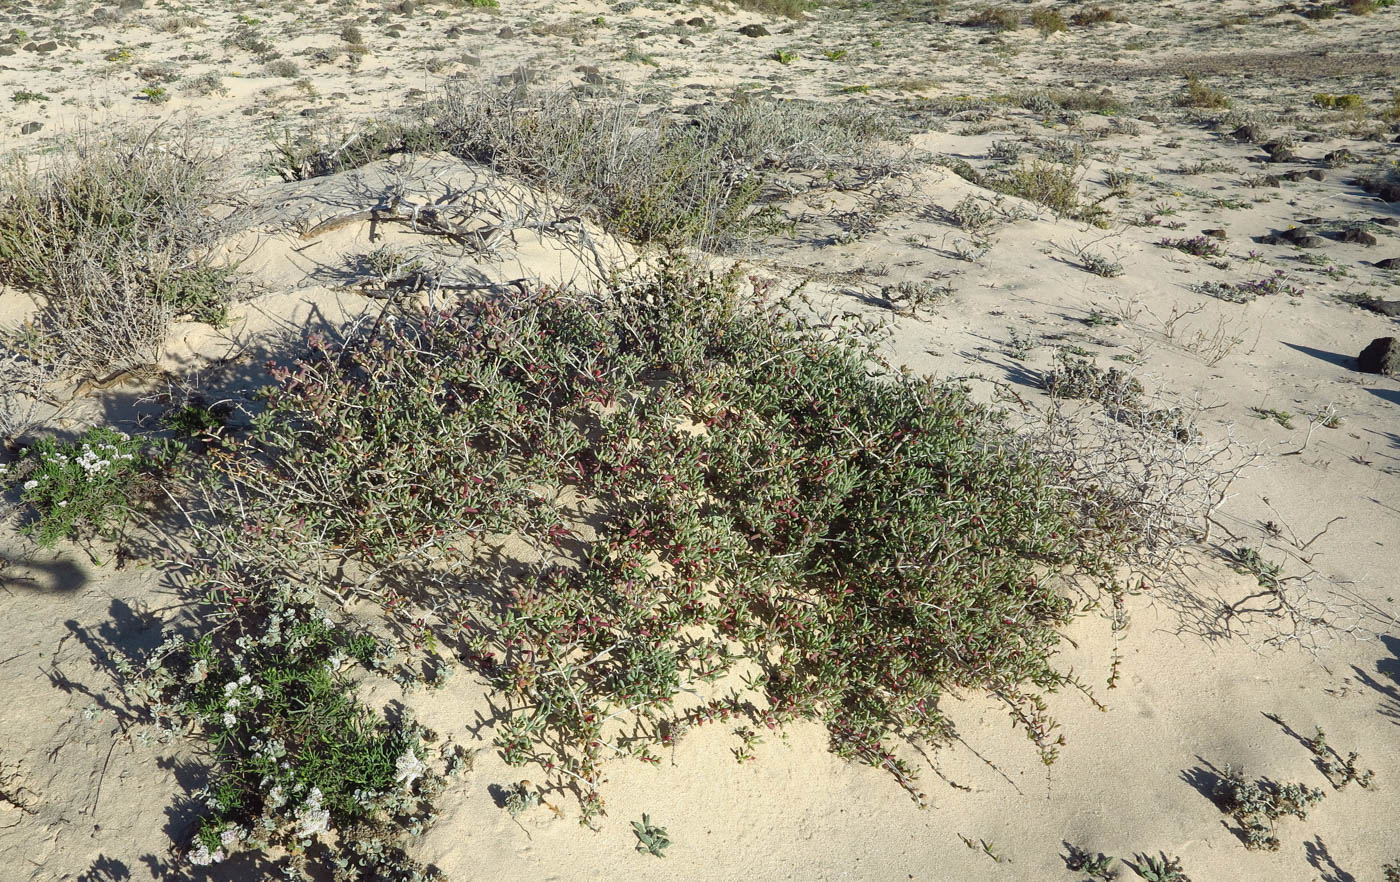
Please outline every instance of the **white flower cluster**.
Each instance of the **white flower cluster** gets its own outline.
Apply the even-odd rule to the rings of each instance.
[[[323,794],[318,787],[313,787],[297,816],[298,836],[302,838],[309,838],[328,831],[330,826],[330,814],[322,805]]]
[[[396,782],[403,785],[405,790],[411,790],[414,783],[426,770],[426,765],[414,752],[411,747],[406,747],[404,753],[396,760]]]
[[[90,444],[84,443],[81,452],[76,461],[90,479],[111,466],[113,462],[129,461],[133,459],[133,454],[120,452],[119,448],[114,444],[104,443],[98,445],[98,450],[94,450]]]
[[[226,855],[221,848],[211,852],[205,843],[201,842],[190,850],[187,856],[190,863],[196,866],[206,866],[223,861]]]

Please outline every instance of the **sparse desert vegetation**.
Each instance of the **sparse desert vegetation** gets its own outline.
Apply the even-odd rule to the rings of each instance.
[[[1400,213],[1394,2],[993,3],[988,0],[633,2],[572,6],[539,0],[53,5],[0,2],[0,151],[0,669],[13,710],[0,719],[0,857],[25,879],[382,879],[727,877],[1362,880],[1400,877],[1391,843],[1400,690],[1393,538],[1400,529]]]

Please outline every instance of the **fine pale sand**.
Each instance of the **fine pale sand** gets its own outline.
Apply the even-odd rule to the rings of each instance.
[[[1396,300],[1400,275],[1373,264],[1400,255],[1400,210],[1351,183],[1359,168],[1396,159],[1394,136],[1377,118],[1400,72],[1400,8],[1319,20],[1246,2],[1112,3],[1126,20],[1042,37],[1032,26],[1002,34],[960,25],[982,4],[889,3],[889,9],[822,8],[800,22],[698,4],[503,1],[499,11],[424,4],[408,15],[359,4],[187,4],[189,10],[0,1],[0,11],[27,34],[0,57],[0,148],[39,162],[60,135],[121,120],[191,126],[226,151],[240,190],[228,206],[228,255],[242,261],[248,292],[223,330],[188,322],[172,328],[158,375],[79,397],[42,417],[61,433],[99,422],[131,427],[159,412],[162,385],[180,380],[236,398],[266,382],[265,361],[290,357],[309,331],[339,332],[382,308],[361,289],[364,256],[385,243],[409,249],[472,289],[509,291],[515,282],[585,288],[638,255],[591,225],[537,226],[570,212],[560,199],[447,156],[398,157],[331,177],[284,185],[260,169],[268,137],[285,130],[335,134],[445,87],[485,87],[522,69],[547,88],[589,87],[679,109],[737,93],[872,103],[907,121],[916,134],[889,149],[900,173],[832,186],[796,175],[780,205],[797,232],[756,242],[739,258],[784,285],[805,282],[819,304],[892,317],[891,360],[937,376],[982,375],[1043,401],[1035,379],[1062,346],[1080,347],[1103,365],[1130,368],[1149,391],[1199,401],[1205,440],[1263,452],[1216,515],[1215,542],[1254,547],[1310,580],[1302,591],[1334,624],[1281,639],[1286,623],[1259,613],[1258,584],[1204,549],[1186,564],[1187,581],[1161,582],[1131,599],[1116,688],[1106,688],[1115,646],[1107,622],[1091,615],[1073,625],[1060,665],[1079,674],[1105,709],[1074,692],[1050,700],[1068,742],[1049,773],[1002,709],[975,695],[947,702],[962,741],[929,756],[921,777],[931,805],[921,812],[889,775],[835,758],[816,724],[766,739],[752,763],[735,763],[733,736],[718,727],[691,734],[656,768],[624,760],[610,765],[602,831],[580,829],[573,804],[508,816],[488,789],[520,778],[492,748],[487,689],[465,669],[442,691],[405,694],[388,680],[365,683],[370,706],[406,701],[427,726],[477,752],[474,768],[440,797],[440,819],[413,852],[454,879],[1067,880],[1066,844],[1132,859],[1134,852],[1177,854],[1193,880],[1382,880],[1382,864],[1400,860],[1400,629],[1394,627],[1400,558],[1400,381],[1357,372],[1355,356],[1372,338],[1396,334],[1396,321],[1352,305],[1357,295]],[[202,759],[190,742],[155,742],[125,707],[111,653],[151,648],[185,599],[163,568],[91,557],[73,546],[41,554],[6,527],[0,548],[0,880],[191,879],[176,852],[187,843]],[[948,168],[949,156],[986,172],[1007,143],[1030,155],[1081,146],[1085,201],[1100,199],[1112,217],[1099,228],[975,186]],[[1329,790],[1306,820],[1282,819],[1279,852],[1247,851],[1210,796],[1227,763],[1256,776]],[[375,206],[391,188],[424,201],[477,187],[479,216],[512,232],[474,254],[401,226],[354,220],[308,237],[316,224]],[[1189,71],[1295,142],[1296,162],[1273,165],[1258,145],[1226,137],[1225,111],[1175,105]],[[1053,119],[1006,97],[1040,89],[1111,94],[1128,111]],[[1375,774],[1376,788],[1332,791],[1303,741],[1317,730]],[[920,317],[894,316],[879,304],[886,286],[926,279],[953,292]],[[1302,291],[1235,303],[1203,293],[1202,283],[1265,279],[1277,270]],[[675,841],[663,861],[635,853],[629,822],[647,812]],[[1223,228],[1226,259],[1212,262],[1157,243]],[[948,213],[970,195],[1004,215],[983,234],[957,226]],[[1313,217],[1326,242],[1316,251],[1259,241]],[[300,69],[278,77],[243,45],[266,38]],[[0,325],[20,322],[35,306],[23,293],[0,289]],[[1362,95],[1368,115],[1324,110],[1312,99],[1318,93]],[[1365,222],[1378,244],[1345,243],[1325,235]],[[1112,278],[1084,271],[1083,251],[1122,264]],[[340,29],[358,21],[365,49],[349,48]],[[1347,168],[1320,161],[1342,147],[1358,158]],[[1274,184],[1260,179],[1295,169],[1324,172]],[[208,878],[255,878],[233,861]],[[770,37],[739,36],[744,24],[764,24]]]

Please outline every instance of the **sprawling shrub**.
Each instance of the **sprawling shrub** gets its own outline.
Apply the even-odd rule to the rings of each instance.
[[[540,765],[553,786],[575,792],[590,823],[603,812],[603,760],[621,754],[656,763],[656,749],[704,722],[732,721],[742,760],[759,733],[803,718],[823,721],[836,752],[889,770],[917,799],[916,772],[899,745],[944,742],[954,734],[938,703],[950,691],[982,690],[1000,699],[1049,763],[1060,746],[1041,694],[1075,682],[1051,662],[1076,604],[1055,576],[1074,571],[1112,590],[1111,565],[1131,541],[1106,501],[1048,459],[1033,456],[995,410],[974,403],[967,390],[889,371],[860,332],[834,333],[793,302],[731,275],[710,278],[673,263],[601,300],[544,290],[510,304],[493,301],[381,323],[339,347],[318,340],[304,362],[282,374],[246,443],[228,459],[219,479],[236,489],[238,528],[224,535],[220,581],[256,595],[288,579],[338,594],[374,598],[429,656],[451,649],[477,666],[503,696],[496,742],[509,763]],[[407,608],[433,608],[432,619],[403,613]]]

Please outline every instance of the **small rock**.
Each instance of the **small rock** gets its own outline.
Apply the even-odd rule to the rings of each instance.
[[[1400,340],[1392,336],[1373,339],[1358,356],[1358,367],[1360,371],[1391,377],[1400,376]]]
[[[688,37],[683,37],[678,40],[679,45],[688,47],[692,47],[696,45],[695,42]]]
[[[1317,217],[1309,217],[1300,220],[1299,223],[1306,225],[1318,225],[1324,222],[1323,218]]]
[[[1207,229],[1202,231],[1204,236],[1223,240],[1229,238],[1225,229]]]
[[[1326,177],[1326,173],[1320,169],[1311,169],[1306,172],[1306,177],[1315,181],[1323,181]]]
[[[1400,257],[1393,258],[1389,258],[1376,261],[1373,265],[1374,267],[1384,269],[1400,269]]]
[[[1400,201],[1400,184],[1389,183],[1381,186],[1376,194],[1384,201],[1389,202],[1395,202]]]
[[[508,26],[504,26],[497,32],[497,36],[502,39],[513,39],[516,35],[514,29]]]
[[[10,56],[14,55],[16,51],[14,47],[10,45],[0,45],[0,57]]]
[[[31,121],[20,126],[20,133],[23,135],[28,135],[36,133],[42,129],[44,123],[36,121]]]
[[[1265,135],[1263,131],[1260,127],[1250,124],[1246,124],[1239,127],[1230,133],[1230,137],[1238,141],[1256,143],[1264,139]]]
[[[1324,156],[1324,161],[1333,166],[1344,164],[1355,160],[1356,157],[1347,149],[1342,148],[1340,149],[1331,151]]]
[[[1364,230],[1357,228],[1352,228],[1344,231],[1339,235],[1340,241],[1349,243],[1360,244],[1368,247],[1375,246],[1378,241],[1374,235]]]
[[[1264,177],[1262,182],[1264,186],[1275,188],[1281,188],[1281,179],[1275,175],[1268,175]]]
[[[1400,318],[1400,300],[1385,300],[1368,296],[1364,296],[1352,301],[1359,307],[1380,315],[1393,318]]]
[[[1303,137],[1302,141],[1309,143],[1318,143],[1327,139],[1323,136],[1316,133],[1311,133]]]
[[[1373,217],[1368,220],[1371,223],[1391,227],[1400,227],[1400,218],[1388,217]]]
[[[1304,179],[1305,173],[1301,170],[1292,170],[1281,175],[1281,179],[1296,183]]]
[[[702,17],[695,17],[684,22],[691,27],[706,27],[707,21]]]
[[[750,24],[737,29],[738,33],[747,37],[754,38],[770,36],[770,32],[763,26],[759,24]]]

